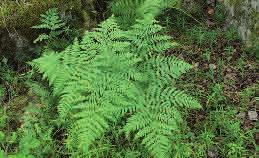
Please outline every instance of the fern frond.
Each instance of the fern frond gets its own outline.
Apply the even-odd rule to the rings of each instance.
[[[155,54],[160,54],[168,49],[173,47],[173,45],[171,41],[170,43],[171,37],[162,34],[163,27],[157,24],[157,21],[155,20],[148,21],[144,19],[145,20],[137,20],[136,24],[131,27],[133,28],[126,33],[128,37],[132,43],[132,49],[134,49],[136,53],[142,57],[142,58],[147,59],[150,55]]]
[[[162,82],[162,80],[169,81],[172,79],[179,79],[180,76],[188,71],[192,66],[189,64],[174,57],[166,57],[158,56],[154,58],[152,58],[148,61],[147,66],[156,74],[156,78],[159,78]]]
[[[42,29],[46,29],[55,30],[60,29],[65,26],[65,23],[60,20],[60,17],[59,17],[57,8],[51,8],[53,9],[49,9],[45,14],[41,14],[41,24],[36,26],[31,27],[33,28]]]
[[[175,121],[170,116],[169,114],[162,114],[161,112],[157,113],[153,110],[147,110],[147,109],[142,111],[142,110],[135,114],[130,118],[129,118],[127,123],[124,128],[125,132],[128,134],[132,131],[138,131],[135,135],[135,139],[143,138],[142,142],[150,152],[153,156],[157,157],[162,158],[170,157],[171,143],[172,145],[171,138],[173,135],[173,129],[177,129]]]
[[[154,156],[158,158],[163,158],[170,157],[170,151],[172,147],[172,139],[177,132],[179,132],[181,124],[184,121],[179,110],[185,108],[200,108],[200,104],[198,102],[182,92],[173,87],[163,87],[163,85],[159,85],[155,83],[150,85],[146,92],[146,97],[145,104],[143,108],[137,109],[136,113],[128,119],[127,123],[124,127],[124,130],[127,135],[129,135],[129,133],[137,131],[135,135],[135,139],[143,139],[142,142],[150,152]]]
[[[36,59],[32,62],[30,63],[34,68],[38,69],[40,73],[43,73],[43,79],[48,79],[51,86],[53,86],[54,90],[54,94],[55,94],[59,95],[61,91],[64,87],[64,85],[69,77],[69,75],[67,71],[64,68],[60,61],[60,55],[53,52],[48,52],[48,53],[43,56],[43,57]]]

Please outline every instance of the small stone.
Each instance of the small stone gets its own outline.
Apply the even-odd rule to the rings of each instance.
[[[216,69],[216,65],[214,64],[209,64],[209,67],[215,70]]]
[[[194,64],[195,69],[196,68],[199,67],[199,62],[198,62]]]
[[[246,115],[246,113],[245,112],[241,112],[237,114],[236,117],[242,119],[244,119]]]
[[[228,72],[232,72],[232,69],[230,68],[226,68],[227,73]]]
[[[258,115],[256,111],[249,111],[248,114],[249,120],[253,121],[257,121],[258,119]]]
[[[207,12],[208,12],[209,15],[213,15],[215,12],[214,8],[209,8]]]
[[[208,150],[208,157],[211,158],[217,158],[218,157],[218,153],[217,150]]]

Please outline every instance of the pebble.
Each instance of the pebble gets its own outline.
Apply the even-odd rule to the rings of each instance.
[[[242,113],[238,113],[236,116],[237,118],[244,119],[246,115],[246,113],[245,112],[240,112]]]
[[[218,157],[218,153],[217,150],[209,150],[208,153],[208,157],[211,158],[217,158]]]
[[[249,120],[253,121],[257,121],[258,119],[258,113],[255,111],[248,111],[248,114]]]
[[[209,64],[209,67],[215,70],[216,69],[216,65],[214,64]]]

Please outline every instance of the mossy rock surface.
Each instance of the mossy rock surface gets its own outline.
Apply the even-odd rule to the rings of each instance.
[[[50,8],[54,8],[54,7],[58,8],[62,12],[66,11],[70,11],[75,12],[79,14],[81,14],[82,8],[81,0],[18,0],[14,1],[8,0],[3,0],[0,4],[0,29],[3,28],[27,28],[35,25],[39,22],[40,16],[40,14],[44,13],[46,11]]]
[[[258,59],[259,54],[258,56],[259,46],[258,48],[259,42],[259,5],[258,0],[227,0],[225,1],[224,1],[226,6],[229,11],[229,15],[228,20],[230,24],[232,24],[237,27],[240,35],[243,40],[247,43],[248,49],[251,54],[255,54]]]

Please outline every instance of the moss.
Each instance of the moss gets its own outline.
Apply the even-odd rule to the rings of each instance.
[[[30,27],[36,24],[37,24],[41,14],[43,13],[50,8],[56,7],[57,8],[61,11],[74,11],[80,13],[82,8],[81,0],[29,0],[25,2],[19,1],[13,1],[7,0],[9,1],[4,1],[0,2],[0,28],[6,28],[4,27],[13,28],[23,28]]]

